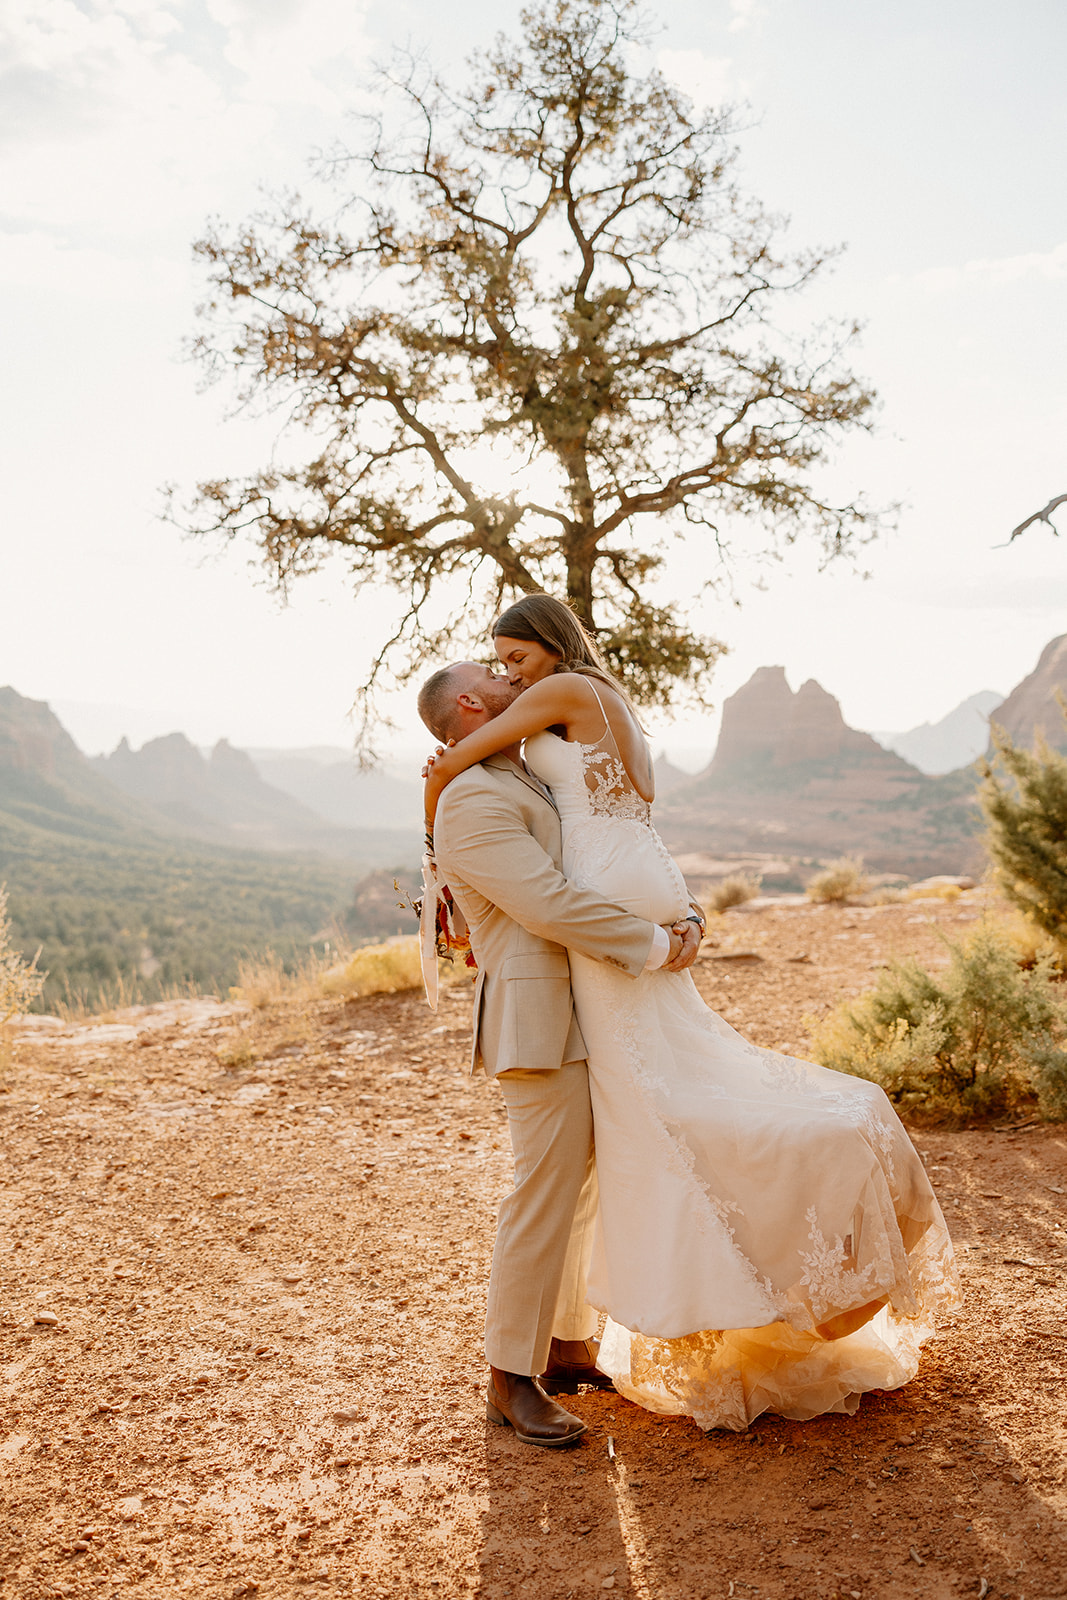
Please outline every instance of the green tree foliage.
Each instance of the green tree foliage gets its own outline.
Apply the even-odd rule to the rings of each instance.
[[[988,825],[986,841],[1003,893],[1036,927],[1056,940],[1062,949],[1067,943],[1067,757],[1040,741],[1033,753],[1018,747],[994,724],[992,733],[997,756],[993,764],[985,763],[979,798]]]
[[[775,308],[810,282],[827,256],[782,252],[777,221],[741,193],[732,175],[735,118],[728,109],[702,113],[657,73],[633,73],[640,30],[633,0],[545,0],[522,14],[522,36],[474,55],[470,87],[456,94],[409,61],[381,79],[383,114],[356,151],[337,154],[319,174],[335,186],[319,220],[295,197],[232,232],[213,230],[197,247],[212,281],[198,353],[211,374],[236,374],[243,402],[273,404],[312,438],[304,459],[200,486],[194,509],[173,515],[199,532],[251,537],[279,586],[341,551],[357,587],[393,587],[398,601],[361,699],[366,713],[381,675],[422,673],[429,657],[481,633],[489,611],[521,591],[565,593],[642,704],[664,703],[681,687],[698,694],[720,646],[692,631],[655,588],[668,535],[694,538],[691,596],[709,575],[729,571],[729,530],[743,517],[760,530],[750,548],[767,556],[805,532],[831,556],[877,525],[861,503],[832,504],[814,486],[813,471],[842,436],[867,423],[873,397],[842,362],[853,327],[825,328],[804,339],[774,327]],[[443,594],[464,595],[453,616],[444,612]]]
[[[1055,979],[1054,953],[1046,949],[1030,970],[1021,969],[1013,943],[1003,931],[991,926],[981,928],[966,946],[951,944],[948,971],[936,978],[913,961],[892,964],[870,993],[840,1006],[813,1029],[813,1051],[821,1064],[878,1082],[902,1109],[968,1120],[1007,1112],[1018,1106],[1037,1106],[1049,1119],[1067,1119],[1067,1004]]]

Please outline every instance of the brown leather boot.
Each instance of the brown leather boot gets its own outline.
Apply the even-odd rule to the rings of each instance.
[[[546,1397],[533,1377],[508,1373],[492,1368],[487,1393],[487,1420],[498,1425],[510,1425],[521,1442],[547,1448],[560,1448],[576,1444],[588,1425]]]
[[[548,1395],[561,1393],[576,1395],[582,1385],[602,1390],[614,1391],[614,1385],[611,1379],[597,1368],[596,1363],[600,1345],[596,1339],[581,1341],[564,1341],[553,1338],[551,1342],[548,1365],[537,1381]]]

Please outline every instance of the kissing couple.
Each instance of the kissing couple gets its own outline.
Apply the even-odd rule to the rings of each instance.
[[[443,747],[426,767],[426,806],[436,871],[466,919],[478,970],[474,999],[474,1063],[501,1086],[514,1154],[514,1186],[501,1205],[488,1292],[485,1347],[490,1367],[486,1414],[532,1446],[575,1444],[587,1426],[552,1398],[587,1385],[611,1389],[655,1413],[691,1416],[701,1428],[744,1429],[765,1410],[796,1420],[856,1410],[862,1393],[909,1382],[939,1313],[958,1302],[956,1270],[947,1228],[924,1167],[884,1092],[876,1085],[750,1044],[703,1003],[690,975],[705,921],[652,823],[653,763],[633,706],[569,607],[547,595],[532,594],[503,612],[491,630],[502,673],[466,660],[439,670],[421,687],[418,712]]]

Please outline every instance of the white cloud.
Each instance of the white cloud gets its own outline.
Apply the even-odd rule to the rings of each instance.
[[[210,210],[248,211],[260,181],[301,182],[306,154],[355,99],[367,62],[362,3],[345,0],[176,0],[88,0],[85,9],[69,0],[12,0],[0,25],[0,92],[9,111],[9,133],[0,153],[0,192],[10,227],[47,229],[62,215],[65,228],[127,238],[131,247],[157,230],[191,237]]]
[[[243,98],[271,103],[308,104],[328,116],[336,116],[348,108],[356,80],[371,65],[362,7],[347,0],[275,0],[269,5],[256,0],[207,0],[209,14],[228,30],[225,57],[241,73]]]
[[[1046,252],[1031,252],[995,259],[978,259],[967,262],[961,267],[948,267],[928,269],[915,275],[912,281],[930,293],[939,293],[959,288],[968,283],[989,283],[998,285],[1032,279],[1051,281],[1067,278],[1067,241]]]

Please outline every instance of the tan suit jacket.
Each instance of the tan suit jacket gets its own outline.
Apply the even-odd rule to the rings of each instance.
[[[644,970],[653,939],[653,925],[568,882],[563,875],[560,821],[548,791],[505,756],[495,755],[451,781],[441,797],[434,826],[435,855],[441,879],[448,884],[466,917],[479,970],[475,993],[472,1071],[481,1065],[489,1077],[513,1069],[550,1070],[587,1057],[571,997],[568,948],[617,966],[636,977]]]

